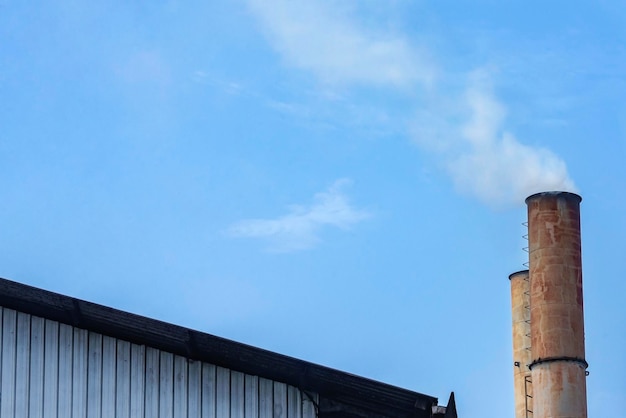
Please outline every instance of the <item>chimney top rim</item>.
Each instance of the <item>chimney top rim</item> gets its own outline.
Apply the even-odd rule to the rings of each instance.
[[[564,191],[547,191],[533,194],[527,197],[524,201],[528,204],[531,200],[547,197],[553,197],[562,196],[566,198],[577,200],[578,204],[582,201],[582,197],[576,193]]]
[[[525,269],[523,270],[517,271],[509,275],[509,280],[513,280],[511,279],[515,276],[524,274],[528,275],[529,273],[529,269]]]

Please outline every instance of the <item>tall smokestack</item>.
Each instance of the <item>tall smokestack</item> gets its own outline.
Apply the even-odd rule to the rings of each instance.
[[[513,351],[515,409],[515,418],[528,418],[533,409],[532,402],[531,372],[528,366],[532,363],[531,348],[530,305],[530,294],[529,273],[528,269],[511,274],[509,277],[511,288],[512,318]]]
[[[528,208],[530,291],[531,361],[530,365],[533,393],[533,418],[587,418],[586,383],[586,368],[584,339],[581,249],[580,220],[580,196],[566,192],[543,192],[526,198]]]

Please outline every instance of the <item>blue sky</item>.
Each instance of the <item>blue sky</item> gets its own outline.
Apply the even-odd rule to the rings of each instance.
[[[542,190],[570,190],[582,194],[583,249],[589,416],[626,417],[611,406],[623,401],[626,390],[626,331],[624,243],[626,232],[626,10],[619,1],[555,2],[318,0],[314,2],[277,0],[87,2],[6,1],[0,5],[0,267],[0,276],[226,337],[439,397],[443,402],[454,389],[462,417],[513,416],[509,274],[524,267],[525,196]]]

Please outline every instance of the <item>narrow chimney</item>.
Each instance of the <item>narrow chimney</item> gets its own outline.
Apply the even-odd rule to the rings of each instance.
[[[530,365],[533,393],[533,418],[587,418],[586,383],[586,368],[584,340],[581,249],[580,222],[580,196],[566,192],[543,192],[526,198],[528,208],[530,291],[531,361]]]
[[[530,305],[530,294],[529,271],[525,270],[511,274],[509,277],[511,288],[512,318],[513,350],[513,365],[515,405],[515,418],[527,418],[532,411],[532,396],[531,373],[529,366],[532,360],[531,353]]]

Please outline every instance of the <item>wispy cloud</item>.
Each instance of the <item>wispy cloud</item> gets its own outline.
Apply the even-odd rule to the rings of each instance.
[[[367,219],[371,215],[366,211],[357,209],[352,206],[342,189],[351,183],[346,179],[339,179],[326,191],[315,194],[313,202],[310,206],[294,205],[289,208],[289,213],[274,219],[249,219],[240,221],[230,227],[228,234],[234,237],[259,238],[269,241],[269,251],[282,252],[290,252],[312,248],[320,241],[319,234],[324,227],[333,227],[343,229],[348,229],[353,225]]]
[[[248,0],[250,7],[261,23],[270,41],[290,65],[313,72],[321,81],[328,83],[382,85],[401,87],[411,86],[417,83],[424,85],[430,84],[435,77],[435,66],[425,50],[421,50],[399,35],[383,35],[364,30],[352,20],[340,14],[341,7],[332,7],[333,1]]]
[[[229,95],[241,95],[245,88],[240,82],[238,82],[231,80],[225,80],[221,79],[214,75],[208,72],[201,70],[196,70],[191,77],[192,81],[198,84],[210,86],[220,91]]]
[[[163,58],[161,53],[157,51],[150,51],[144,50],[132,54],[127,60],[115,68],[115,72],[121,79],[130,84],[149,83],[158,85],[164,87],[171,83],[171,73],[169,63]]]

